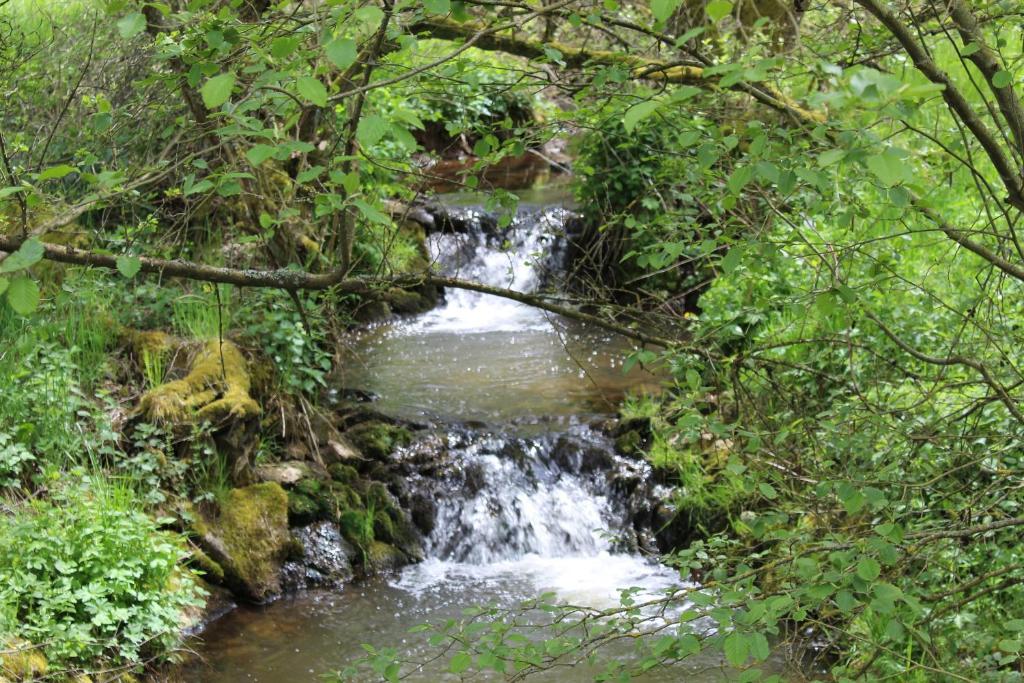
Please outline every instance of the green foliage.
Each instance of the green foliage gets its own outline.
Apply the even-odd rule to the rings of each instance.
[[[139,509],[139,504],[128,488],[87,476],[80,485],[55,492],[49,501],[38,501],[19,507],[13,515],[0,516],[0,539],[6,551],[0,556],[0,634],[11,634],[41,645],[51,665],[87,667],[110,660],[130,665],[142,663],[149,656],[162,654],[178,642],[181,609],[199,604],[197,589],[191,575],[177,564],[183,553],[180,539],[158,530],[156,524]]]
[[[309,305],[316,299],[304,295],[299,298],[306,315],[301,314],[293,300],[281,293],[263,290],[252,294],[238,314],[246,333],[260,349],[264,356],[273,362],[275,377],[281,389],[291,394],[313,396],[326,386],[326,377],[332,366],[332,356],[326,349],[326,322],[320,310]],[[311,329],[305,328],[307,322]]]

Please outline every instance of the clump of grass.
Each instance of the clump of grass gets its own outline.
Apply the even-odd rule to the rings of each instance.
[[[166,369],[165,354],[159,350],[144,348],[142,351],[142,369],[147,388],[152,389],[162,384],[166,376]]]
[[[178,299],[173,306],[173,320],[176,331],[181,335],[202,341],[208,341],[222,338],[224,333],[231,325],[231,288],[226,285],[219,285],[200,294],[188,294]]]

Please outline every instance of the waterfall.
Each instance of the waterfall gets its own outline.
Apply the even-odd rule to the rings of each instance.
[[[651,473],[646,461],[620,456],[607,436],[578,418],[580,404],[572,392],[595,381],[567,362],[565,322],[527,305],[472,291],[449,289],[443,305],[391,333],[450,351],[433,358],[459,376],[456,393],[477,386],[468,379],[478,377],[496,384],[498,425],[468,427],[458,410],[447,410],[444,429],[396,454],[407,464],[408,488],[415,493],[414,509],[429,509],[425,564],[407,568],[397,582],[408,591],[428,590],[450,581],[526,581],[532,589],[590,592],[589,601],[611,599],[617,588],[639,584],[653,590],[667,585],[672,576],[634,553],[647,539],[633,524]],[[521,207],[507,227],[499,227],[496,216],[476,206],[445,207],[445,224],[452,229],[430,234],[427,244],[434,264],[444,274],[522,292],[533,292],[556,283],[564,268],[566,222],[574,215],[562,207]],[[540,423],[524,434],[514,427],[530,418],[517,412],[501,420],[507,405],[525,406],[528,414],[534,397],[533,418],[550,412],[553,400],[568,404],[569,420],[559,424]],[[591,362],[610,343],[607,337],[576,330],[568,334]],[[433,404],[461,403],[441,382]],[[467,367],[481,346],[495,361]],[[605,375],[623,375],[609,352]],[[548,399],[546,389],[554,386],[557,396]],[[573,390],[561,391],[571,377]],[[537,348],[547,351],[538,361]]]
[[[525,293],[533,292],[563,270],[566,247],[565,224],[574,214],[564,207],[525,207],[519,209],[507,228],[500,228],[496,216],[477,207],[453,207],[445,209],[448,222],[460,227],[459,231],[436,232],[428,236],[427,244],[434,266],[446,275]],[[520,303],[471,291],[454,289],[447,290],[444,305],[424,315],[406,329],[407,334],[420,334],[431,331],[458,332],[462,333],[542,331],[551,327],[543,312]]]

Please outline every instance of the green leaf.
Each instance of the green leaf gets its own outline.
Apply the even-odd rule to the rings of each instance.
[[[0,263],[0,273],[9,273],[28,268],[41,260],[44,254],[44,246],[37,238],[30,238],[21,244],[19,248]]]
[[[126,255],[117,256],[116,263],[117,270],[126,278],[131,279],[140,271],[142,265],[141,260],[137,257]]]
[[[214,109],[219,107],[229,100],[236,80],[234,73],[227,72],[208,79],[200,90],[201,95],[205,106],[209,109]]]
[[[146,20],[144,15],[139,12],[133,12],[121,18],[117,23],[117,28],[121,37],[125,39],[129,39],[142,32],[146,26]]]
[[[276,149],[273,145],[257,144],[246,152],[246,159],[254,166],[258,166],[276,153]]]
[[[822,153],[818,158],[818,166],[821,168],[825,168],[841,161],[847,154],[846,150],[842,149],[834,149]]]
[[[8,303],[15,312],[21,315],[26,316],[37,310],[40,298],[40,293],[37,284],[31,279],[25,276],[21,276],[14,279],[10,284],[6,292]]]
[[[460,652],[453,656],[450,662],[449,667],[450,672],[458,674],[467,671],[472,663],[472,658],[467,652]]]
[[[325,86],[320,80],[312,76],[302,76],[297,81],[297,89],[300,96],[304,99],[319,107],[326,107],[328,94]]]
[[[961,56],[968,56],[972,55],[976,53],[980,50],[980,45],[975,42],[969,42],[961,51]]]
[[[298,38],[294,37],[281,37],[275,39],[271,42],[270,53],[273,58],[280,60],[285,58],[292,54],[297,48],[300,42]]]
[[[372,222],[380,224],[386,224],[390,223],[389,218],[378,210],[363,200],[356,199],[352,202],[366,219]]]
[[[623,117],[623,123],[625,130],[631,134],[639,122],[653,114],[659,107],[661,103],[656,100],[649,100],[630,107],[625,113]]]
[[[299,184],[303,184],[311,181],[319,177],[324,172],[325,168],[324,166],[313,166],[297,174],[296,181]]]
[[[48,168],[40,173],[37,180],[41,182],[43,181],[53,179],[59,179],[65,177],[71,173],[76,172],[78,169],[72,166],[66,164],[62,164]]]
[[[745,662],[749,653],[749,643],[747,638],[744,634],[737,632],[733,632],[725,638],[723,647],[725,656],[727,660],[732,666],[737,667],[742,666]]]
[[[733,195],[738,195],[742,190],[753,178],[755,170],[753,166],[743,166],[736,169],[730,176],[727,182],[727,188]]]
[[[999,70],[993,75],[991,81],[994,88],[1004,88],[1009,86],[1014,81],[1012,76],[1007,70]]]
[[[0,277],[0,295],[3,295],[9,287],[10,281],[4,277]]]
[[[769,643],[766,636],[762,633],[758,632],[751,635],[750,651],[752,656],[759,660],[764,661],[771,655],[771,651]]]
[[[372,146],[381,140],[388,129],[389,125],[387,121],[378,115],[370,115],[362,118],[357,127],[356,136],[359,142],[364,148]]]
[[[450,0],[423,0],[424,8],[428,14],[437,15],[447,15],[451,10],[451,4]]]
[[[0,200],[6,199],[8,197],[16,193],[22,192],[29,188],[25,186],[7,186],[9,187],[0,188]]]
[[[339,69],[343,70],[355,63],[357,56],[357,46],[354,40],[346,38],[331,40],[324,48],[325,55],[332,64]]]
[[[881,154],[868,157],[866,163],[868,168],[885,186],[890,187],[910,181],[913,176],[912,169],[890,148]]]
[[[652,13],[659,22],[664,22],[673,14],[680,4],[680,0],[651,0],[650,4]]]
[[[714,0],[707,5],[706,11],[709,17],[713,22],[717,22],[732,12],[734,6],[733,3],[728,0]]]
[[[881,569],[880,565],[874,558],[865,556],[861,558],[858,563],[856,570],[857,576],[866,581],[873,581],[879,577]]]

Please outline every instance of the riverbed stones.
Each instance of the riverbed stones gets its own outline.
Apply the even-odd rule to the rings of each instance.
[[[282,568],[282,587],[288,591],[319,587],[339,587],[354,578],[353,560],[359,556],[358,550],[344,539],[337,525],[331,522],[323,521],[293,530],[294,538],[301,546],[301,550],[295,559],[287,561]]]
[[[199,542],[208,555],[223,568],[225,583],[235,592],[254,602],[264,602],[280,593],[280,569],[289,552],[291,539],[288,524],[288,495],[277,482],[265,482],[231,490],[223,497],[216,515],[203,516],[195,524]]]

